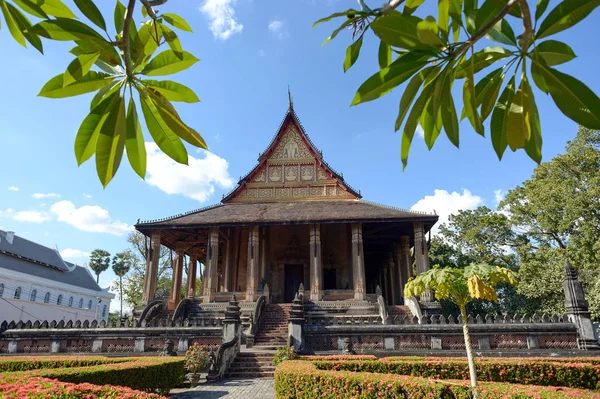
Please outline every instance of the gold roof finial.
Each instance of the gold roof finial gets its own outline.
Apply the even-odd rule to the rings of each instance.
[[[289,102],[288,106],[289,110],[293,110],[293,100],[291,94],[289,84],[288,87],[288,102]]]

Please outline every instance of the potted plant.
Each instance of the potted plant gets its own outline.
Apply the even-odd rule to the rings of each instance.
[[[186,353],[184,366],[188,373],[186,376],[189,381],[192,388],[198,385],[201,375],[201,370],[205,369],[208,359],[208,355],[206,351],[195,342],[193,345],[189,347]]]

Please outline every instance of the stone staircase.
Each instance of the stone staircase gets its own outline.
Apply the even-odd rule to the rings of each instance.
[[[289,313],[291,309],[291,304],[269,304],[271,305],[266,305],[259,329],[259,332],[255,335],[254,342],[254,346],[259,347],[276,347],[285,346],[287,343],[288,327]]]
[[[274,378],[275,366],[272,365],[272,361],[275,351],[271,350],[258,351],[258,350],[241,351],[227,370],[225,377],[228,378]]]

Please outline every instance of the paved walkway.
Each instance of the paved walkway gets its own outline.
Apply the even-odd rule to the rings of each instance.
[[[193,389],[182,389],[172,390],[171,399],[269,399],[275,399],[274,386],[274,379],[270,378],[261,378],[259,379],[224,379],[212,384],[204,383]]]

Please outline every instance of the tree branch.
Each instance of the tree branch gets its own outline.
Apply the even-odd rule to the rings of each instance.
[[[402,4],[405,0],[390,0],[389,3],[385,4],[381,9],[381,15],[385,15],[391,11],[395,9]]]
[[[133,16],[134,9],[136,4],[137,0],[129,0],[128,6],[126,12],[123,28],[123,56],[125,64],[125,69],[127,77],[132,77],[133,74],[131,62],[131,57],[129,45],[130,43],[130,26]]]
[[[528,48],[532,41],[534,36],[534,32],[529,5],[527,4],[527,0],[520,0],[521,11],[524,27],[524,32],[522,36],[523,42],[522,49],[523,53],[527,53]]]
[[[156,20],[157,18],[156,13],[152,7],[155,5],[150,3],[156,3],[153,1],[151,2],[147,0],[140,0],[140,1],[144,6],[145,7],[148,14],[152,19]],[[164,4],[167,0],[165,0],[160,3],[160,4]]]

